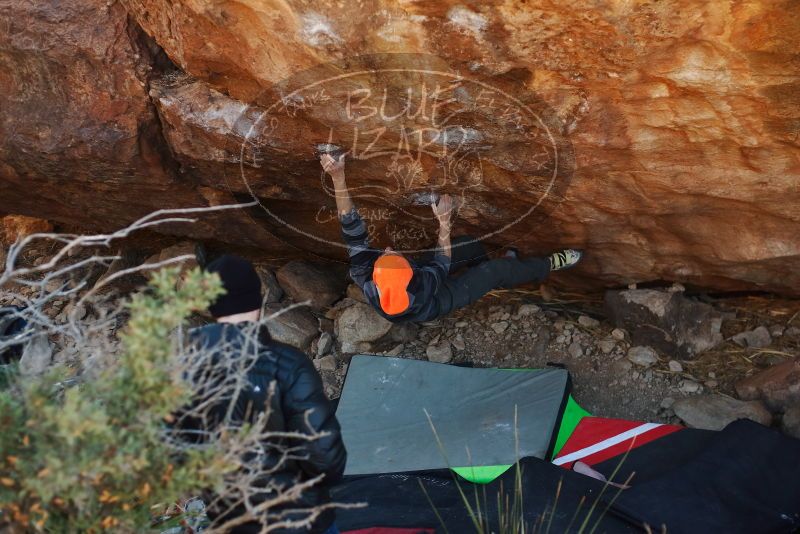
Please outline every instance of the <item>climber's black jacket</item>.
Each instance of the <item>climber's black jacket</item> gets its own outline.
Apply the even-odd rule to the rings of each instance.
[[[322,474],[323,482],[304,491],[300,499],[279,509],[270,509],[271,515],[283,509],[299,509],[329,503],[329,487],[342,477],[346,460],[346,453],[332,405],[325,395],[319,374],[307,356],[295,348],[271,340],[265,328],[257,330],[253,323],[224,324],[216,323],[193,330],[190,335],[193,342],[212,351],[220,351],[256,360],[247,372],[247,386],[236,398],[217,403],[212,410],[210,425],[219,424],[233,404],[232,423],[252,423],[263,412],[269,400],[269,387],[274,382],[276,388],[271,403],[271,410],[267,426],[270,431],[307,433],[311,431],[328,432],[327,436],[311,441],[288,440],[263,444],[267,454],[261,460],[271,468],[279,461],[278,449],[287,445],[302,447],[298,453],[306,458],[299,460],[290,460],[268,479],[288,487],[299,481],[304,481]],[[311,529],[301,531],[314,534],[324,532],[334,521],[333,509],[322,514]],[[259,525],[248,525],[233,531],[238,533],[259,532]],[[184,422],[183,427],[198,427],[199,421]],[[253,502],[270,496],[265,492]],[[197,392],[197,397],[202,397],[202,392]],[[301,532],[281,530],[276,532]]]

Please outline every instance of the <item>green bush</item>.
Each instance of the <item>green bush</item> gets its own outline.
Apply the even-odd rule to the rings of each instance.
[[[196,270],[184,275],[178,285],[178,269],[165,269],[153,275],[149,290],[134,297],[128,305],[131,317],[122,335],[123,349],[117,364],[93,379],[67,389],[59,384],[67,376],[63,370],[55,370],[45,378],[31,379],[16,377],[0,393],[0,530],[4,526],[15,532],[45,531],[50,532],[140,532],[147,529],[153,513],[157,515],[172,501],[218,485],[225,474],[237,467],[225,461],[223,452],[212,447],[180,450],[163,437],[173,414],[190,398],[178,367],[169,364],[176,348],[173,333],[191,313],[205,308],[223,291],[218,277]]]

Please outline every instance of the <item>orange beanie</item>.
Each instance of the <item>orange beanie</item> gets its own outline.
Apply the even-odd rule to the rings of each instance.
[[[390,315],[395,315],[406,311],[409,305],[409,298],[406,289],[413,276],[413,271],[408,261],[403,256],[395,254],[384,254],[378,258],[373,267],[373,279],[380,293],[380,304],[383,311]]]

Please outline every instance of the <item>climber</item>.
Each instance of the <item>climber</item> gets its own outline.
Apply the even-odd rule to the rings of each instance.
[[[321,482],[311,485],[287,503],[269,508],[271,516],[283,515],[284,520],[303,518],[303,510],[330,504],[329,488],[342,477],[346,460],[346,453],[333,407],[325,395],[320,375],[308,357],[297,349],[271,340],[265,326],[259,324],[262,300],[260,279],[250,262],[235,256],[225,255],[206,265],[206,271],[218,274],[226,292],[208,308],[216,322],[191,331],[191,339],[198,346],[210,351],[213,358],[221,358],[224,352],[238,357],[254,356],[254,362],[246,367],[249,386],[233,399],[229,395],[213,406],[203,424],[189,419],[189,429],[203,425],[208,426],[232,413],[236,423],[252,423],[264,409],[269,409],[268,430],[283,433],[322,434],[319,438],[293,444],[288,459],[280,454],[287,446],[286,439],[261,445],[267,484],[264,495],[256,494],[249,504],[255,507],[261,499],[275,498],[274,487],[290,487],[322,475]],[[329,508],[323,510],[310,528],[301,530],[306,534],[338,534],[334,521],[334,510]],[[263,525],[252,520],[230,531],[242,534],[261,532]],[[241,514],[235,509],[215,511],[226,521]],[[301,531],[281,529],[273,532],[287,533]],[[267,394],[274,382],[276,389],[274,395]],[[198,396],[194,403],[203,402]]]
[[[581,258],[582,252],[568,248],[545,258],[518,258],[515,250],[509,250],[503,258],[489,259],[481,245],[474,238],[464,236],[451,240],[451,217],[454,205],[449,195],[444,195],[432,205],[433,213],[440,223],[436,250],[421,262],[415,262],[388,247],[383,251],[369,248],[366,226],[357,211],[347,189],[344,170],[344,154],[337,158],[327,153],[320,156],[322,168],[332,177],[338,213],[350,260],[350,274],[354,282],[360,286],[369,303],[384,317],[392,322],[415,321],[430,321],[473,303],[493,289],[508,288],[545,279],[551,271],[573,267]],[[462,274],[453,274],[461,267],[467,268]]]

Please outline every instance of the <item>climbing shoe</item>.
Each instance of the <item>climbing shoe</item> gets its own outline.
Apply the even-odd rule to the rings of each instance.
[[[573,249],[566,249],[555,253],[554,253],[549,256],[550,267],[551,271],[563,270],[572,267],[578,263],[582,257],[583,253],[581,251]]]

